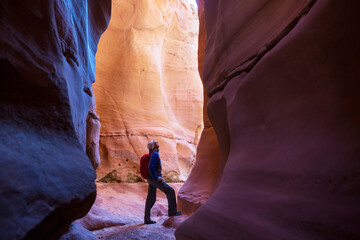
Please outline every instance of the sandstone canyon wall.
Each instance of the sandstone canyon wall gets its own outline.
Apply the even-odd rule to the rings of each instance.
[[[154,139],[160,143],[160,151],[165,179],[169,181],[180,181],[186,179],[194,162],[196,147],[203,127],[202,120],[203,89],[197,68],[197,56],[198,20],[196,10],[192,9],[187,1],[179,0],[149,1],[127,0],[113,0],[112,5],[112,15],[108,30],[103,35],[100,41],[96,58],[96,82],[94,86],[97,110],[102,124],[100,138],[100,151],[102,163],[97,171],[98,177],[101,181],[132,182],[140,181],[139,166],[139,158],[148,151],[146,146],[148,141]]]
[[[204,126],[196,151],[196,161],[187,180],[181,188],[178,194],[178,204],[181,211],[187,214],[191,214],[200,206],[208,200],[215,187],[215,182],[217,178],[220,158],[221,158],[219,146],[216,134],[208,116],[206,108],[209,98],[205,93],[204,98],[203,116]],[[198,7],[199,23],[198,55],[198,70],[203,81],[203,67],[205,55],[206,36],[205,15],[204,0],[198,0],[197,3]]]
[[[86,119],[93,101],[92,84],[95,79],[95,53],[100,36],[107,26],[110,14],[111,0],[99,1],[94,0],[80,1],[65,0],[35,1],[23,1],[5,0],[0,2],[0,68],[1,73],[0,84],[0,157],[1,161],[0,176],[0,239],[58,239],[72,221],[85,215],[93,203],[96,195],[95,172],[86,154]],[[91,144],[96,141],[87,141]]]
[[[360,209],[360,150],[360,114],[358,107],[360,100],[360,61],[360,48],[358,44],[360,40],[360,3],[355,1],[317,0],[231,1],[205,0],[206,33],[207,37],[203,77],[206,93],[210,98],[207,108],[209,117],[216,132],[220,147],[221,155],[216,182],[217,188],[208,201],[174,232],[178,239],[360,239]],[[187,185],[197,184],[190,176]],[[207,160],[198,158],[195,166],[202,163]]]

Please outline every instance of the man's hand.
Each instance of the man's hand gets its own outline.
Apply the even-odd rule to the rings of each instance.
[[[156,180],[159,181],[163,181],[162,177],[160,177]]]

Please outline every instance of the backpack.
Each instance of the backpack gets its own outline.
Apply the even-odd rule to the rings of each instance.
[[[148,169],[151,155],[150,154],[146,154],[142,156],[140,160],[140,173],[142,177],[142,178],[147,179],[149,175],[149,173]]]

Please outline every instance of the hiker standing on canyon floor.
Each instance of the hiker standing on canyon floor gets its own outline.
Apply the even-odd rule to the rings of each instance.
[[[157,188],[165,193],[168,201],[168,216],[178,216],[183,213],[177,211],[176,197],[174,189],[165,182],[162,178],[162,174],[161,161],[159,155],[159,143],[153,140],[148,142],[147,146],[149,150],[149,154],[145,154],[140,161],[140,168],[141,176],[145,179],[147,179],[148,185],[148,193],[145,206],[144,224],[153,224],[157,222],[151,220],[150,215],[151,209],[155,203],[156,199],[156,194]]]

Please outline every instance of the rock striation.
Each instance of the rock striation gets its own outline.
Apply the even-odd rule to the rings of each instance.
[[[324,0],[280,1],[215,1],[205,1],[206,41],[203,80],[206,92],[210,99],[207,105],[208,115],[217,136],[221,152],[221,157],[215,182],[216,188],[209,199],[175,231],[176,239],[358,239],[360,235],[359,227],[360,221],[360,192],[358,188],[360,181],[360,145],[360,113],[356,109],[360,102],[359,64],[360,18],[358,14],[360,3],[347,1]],[[198,158],[195,166],[203,164],[207,159]],[[183,186],[198,184],[190,178]]]
[[[112,1],[112,15],[108,30],[104,34],[100,41],[96,58],[96,77],[97,81],[94,85],[97,112],[101,120],[100,147],[101,165],[97,171],[98,179],[104,182],[134,182],[141,181],[139,170],[139,158],[148,151],[146,147],[148,141],[154,139],[160,143],[160,155],[162,159],[163,171],[167,181],[180,181],[186,179],[195,159],[196,147],[203,127],[202,120],[203,89],[197,68],[197,56],[198,20],[196,10],[191,8],[188,2],[181,0],[151,1],[116,0]]]
[[[62,233],[66,231],[72,221],[85,215],[93,203],[96,195],[95,172],[86,154],[86,119],[93,101],[92,84],[95,79],[95,53],[100,36],[107,26],[110,14],[111,2],[107,0],[103,1],[90,0],[84,1],[63,0],[37,1],[21,1],[5,0],[0,2],[0,129],[0,162],[2,166],[0,170],[0,234],[2,239],[58,239]]]

